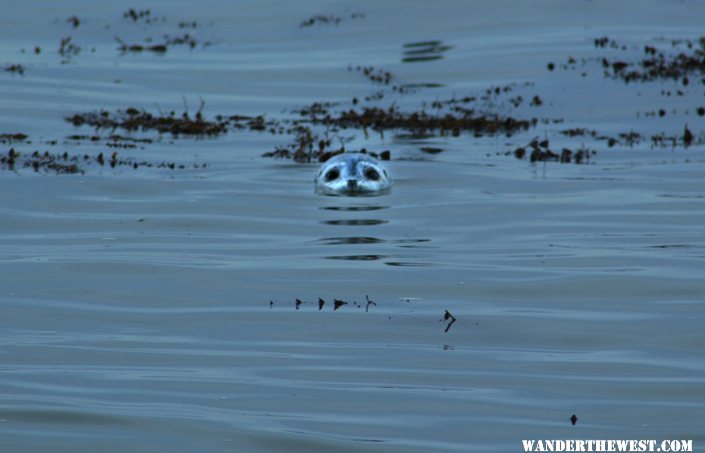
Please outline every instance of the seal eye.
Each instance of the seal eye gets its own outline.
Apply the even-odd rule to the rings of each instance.
[[[373,168],[371,167],[367,167],[364,171],[364,177],[370,180],[375,181],[379,180],[380,176],[379,172]]]
[[[340,172],[337,168],[333,168],[326,173],[324,177],[326,182],[330,182],[339,178],[340,176]]]

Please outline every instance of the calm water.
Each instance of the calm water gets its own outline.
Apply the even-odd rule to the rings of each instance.
[[[682,135],[685,124],[700,138],[704,121],[694,110],[705,103],[698,76],[686,87],[671,81],[629,84],[603,77],[597,57],[640,58],[644,43],[669,49],[671,39],[698,39],[705,19],[705,4],[691,1],[307,2],[146,2],[131,6],[150,9],[152,21],[122,18],[128,7],[112,2],[11,2],[0,22],[0,65],[23,64],[25,74],[0,72],[0,133],[26,133],[31,143],[0,144],[0,151],[111,154],[104,141],[67,141],[69,135],[94,133],[63,121],[73,113],[134,107],[151,111],[196,111],[202,98],[205,116],[240,114],[286,120],[294,109],[319,101],[341,102],[335,109],[351,109],[351,100],[386,89],[386,98],[369,104],[411,110],[438,100],[482,95],[487,88],[511,85],[513,91],[496,99],[494,111],[515,117],[548,119],[529,131],[512,136],[413,137],[403,131],[364,134],[351,128],[338,133],[348,148],[391,149],[395,187],[390,195],[368,198],[323,197],[313,194],[314,165],[259,157],[292,140],[291,136],[241,130],[207,140],[140,133],[157,141],[119,152],[121,156],[185,164],[188,169],[86,167],[85,175],[56,175],[24,169],[0,172],[0,442],[3,451],[519,451],[522,439],[692,439],[697,451],[705,446],[705,332],[705,181],[704,146],[653,147],[648,139],[631,147],[558,133],[577,126],[612,136],[623,133]],[[530,162],[503,155],[535,137],[550,139],[552,148],[586,146],[599,152],[585,165]],[[132,44],[188,32],[199,40],[195,49],[177,45],[163,54],[120,54],[115,37]],[[368,65],[394,73],[396,83],[428,86],[402,96],[372,82],[347,66]],[[440,40],[435,57],[409,62],[409,43]],[[606,35],[628,46],[627,50],[595,49],[592,39]],[[340,24],[298,25],[316,14],[337,15]],[[58,55],[60,39],[68,36],[82,49],[76,55]],[[446,333],[445,309],[458,319]],[[508,99],[519,94],[527,101],[515,108]],[[544,102],[539,108],[528,104],[535,94]],[[334,298],[350,302],[333,312]],[[66,20],[75,14],[81,21],[76,29]],[[443,149],[437,154],[423,153],[423,146]],[[562,68],[570,56],[578,64]]]

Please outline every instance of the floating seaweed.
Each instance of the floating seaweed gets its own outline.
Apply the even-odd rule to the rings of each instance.
[[[705,84],[705,78],[701,77],[705,74],[705,35],[695,40],[671,40],[671,48],[677,50],[674,54],[651,45],[643,45],[644,57],[635,61],[624,58],[611,58],[603,57],[598,59],[604,71],[604,76],[623,80],[627,83],[632,82],[650,82],[658,80],[671,80],[680,81],[684,87],[689,85],[691,76],[701,76],[700,82]],[[628,46],[606,37],[594,38],[594,46],[599,49],[610,49],[624,51],[628,50]],[[575,58],[571,57],[561,67],[565,69],[574,68],[577,62]],[[547,69],[552,70],[556,66],[550,62]],[[581,64],[586,65],[588,61],[583,59]]]
[[[160,20],[155,16],[153,16],[150,9],[142,9],[138,10],[131,8],[123,13],[123,18],[132,20],[134,22],[143,21],[146,23],[151,23]]]
[[[135,44],[128,44],[123,41],[118,37],[115,37],[115,39],[119,44],[118,50],[122,53],[129,53],[127,52],[136,53],[147,51],[157,53],[165,53],[168,48],[166,44],[153,44],[149,45]]]
[[[355,71],[360,72],[368,79],[373,82],[380,84],[389,85],[394,77],[391,72],[377,69],[372,66],[361,66],[359,65],[354,67]],[[353,71],[353,66],[349,66],[347,71]]]
[[[97,155],[83,154],[71,154],[67,151],[60,153],[41,152],[37,150],[31,153],[20,153],[12,147],[7,153],[0,156],[0,169],[13,171],[21,168],[57,174],[84,174],[87,166],[97,164],[101,166],[108,165],[112,168],[121,167],[128,167],[136,170],[140,168],[183,169],[188,168],[183,164],[177,164],[173,162],[159,162],[139,161],[132,158],[123,158],[116,152],[112,152],[107,158],[102,152]],[[192,168],[204,168],[207,164],[194,164]]]
[[[301,28],[306,28],[311,27],[315,25],[339,25],[342,21],[347,19],[340,16],[334,15],[328,15],[318,14],[310,17],[302,21],[299,26]],[[352,20],[357,19],[364,18],[366,14],[358,12],[348,14],[347,18]]]
[[[579,164],[586,163],[589,159],[596,151],[581,147],[575,151],[569,148],[563,148],[559,151],[550,149],[550,141],[547,139],[541,140],[534,138],[525,146],[516,148],[513,152],[508,151],[504,154],[512,154],[518,159],[524,159],[528,154],[530,163],[553,161],[563,163],[568,163],[573,162]]]
[[[436,115],[421,111],[408,113],[399,111],[395,105],[385,109],[374,107],[366,107],[360,111],[353,109],[340,113],[337,117],[311,117],[311,123],[329,126],[337,126],[343,128],[368,128],[378,131],[394,129],[404,129],[417,133],[436,132],[442,135],[459,136],[462,131],[471,132],[478,136],[502,133],[509,136],[518,131],[529,129],[538,123],[538,119],[523,120],[497,114],[477,114],[473,111],[468,110],[459,115],[449,113]]]
[[[22,142],[26,141],[28,137],[26,134],[20,133],[2,133],[4,134],[0,134],[0,143]]]
[[[154,115],[143,110],[131,108],[120,110],[113,114],[107,111],[90,112],[82,114],[75,114],[65,119],[76,127],[85,125],[100,129],[123,129],[127,131],[146,130],[154,130],[160,133],[170,133],[176,136],[180,135],[211,136],[222,134],[226,132],[230,121],[225,119],[212,121],[204,119],[201,111],[204,103],[193,118],[186,112],[178,116],[173,111],[168,114]]]

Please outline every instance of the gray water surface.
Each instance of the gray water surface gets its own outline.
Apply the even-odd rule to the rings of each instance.
[[[0,445],[3,451],[520,451],[522,439],[691,439],[699,452],[704,446],[705,196],[703,145],[654,147],[648,140],[630,147],[558,133],[579,126],[613,136],[623,132],[680,135],[686,125],[700,138],[704,122],[694,109],[705,104],[698,76],[687,87],[673,81],[628,84],[604,76],[596,57],[642,56],[642,46],[700,37],[705,11],[703,3],[662,1],[347,2],[145,2],[156,22],[131,21],[117,2],[14,2],[0,21],[0,64],[23,63],[26,74],[0,73],[0,133],[26,133],[31,143],[0,143],[0,151],[111,154],[104,141],[70,141],[68,135],[94,133],[63,121],[73,113],[134,107],[152,112],[196,110],[203,99],[205,116],[241,114],[286,120],[294,110],[318,101],[339,102],[341,110],[382,88],[388,94],[378,105],[396,104],[408,110],[439,100],[482,95],[487,88],[512,85],[514,91],[495,102],[499,114],[548,120],[516,135],[413,136],[401,130],[365,134],[353,129],[338,133],[349,149],[391,150],[392,193],[377,197],[326,197],[312,193],[316,165],[260,157],[292,137],[238,130],[213,138],[174,137],[143,132],[155,142],[119,151],[121,156],[183,164],[185,169],[86,166],[84,174],[60,175],[23,169],[0,171]],[[586,165],[534,162],[504,154],[536,138],[550,138],[552,146],[596,149]],[[164,54],[120,54],[115,36],[133,43],[186,32],[199,38],[198,47],[172,47]],[[390,71],[400,83],[424,86],[401,96],[347,68],[360,64]],[[408,43],[441,41],[433,58],[409,62]],[[340,23],[300,27],[302,20],[317,14],[340,16]],[[82,50],[67,59],[57,54],[60,39],[68,35]],[[604,35],[626,44],[628,50],[596,49],[592,41]],[[547,71],[547,63],[562,64],[574,56],[577,67]],[[515,108],[506,100],[516,94],[528,101]],[[458,319],[446,333],[445,310]],[[65,20],[75,14],[82,21],[76,30]],[[178,29],[179,21],[197,21],[196,28]],[[535,94],[544,101],[540,108],[527,105]],[[349,302],[334,312],[334,298]],[[422,147],[441,148],[438,154],[423,153]]]

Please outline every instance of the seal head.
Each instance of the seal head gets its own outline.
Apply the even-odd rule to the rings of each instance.
[[[331,195],[372,195],[384,193],[390,189],[392,182],[390,175],[379,161],[365,154],[353,153],[343,153],[332,158],[325,162],[314,177],[316,192]]]

